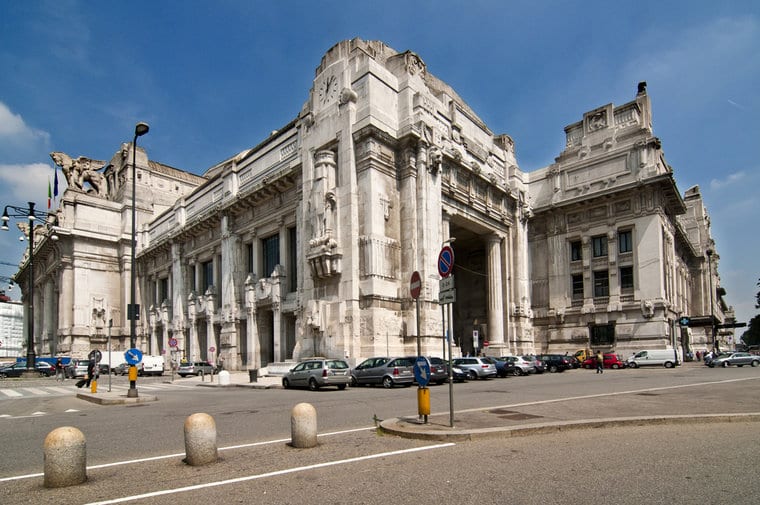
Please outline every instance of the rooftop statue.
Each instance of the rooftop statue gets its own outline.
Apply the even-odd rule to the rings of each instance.
[[[60,166],[65,177],[69,188],[74,190],[96,195],[105,198],[108,194],[107,180],[103,174],[96,169],[91,168],[94,165],[103,163],[83,156],[74,159],[62,152],[53,152],[49,154],[56,165]],[[84,182],[89,183],[89,188],[85,187]]]

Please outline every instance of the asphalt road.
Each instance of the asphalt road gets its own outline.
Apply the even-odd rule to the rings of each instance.
[[[303,503],[305,495],[310,503],[409,503],[423,499],[440,503],[584,503],[594,500],[616,503],[758,503],[760,494],[753,466],[760,448],[759,423],[697,424],[598,429],[522,438],[446,444],[377,435],[373,420],[412,414],[416,409],[416,389],[350,388],[344,391],[322,391],[186,388],[162,392],[158,402],[132,406],[100,406],[69,397],[0,401],[0,413],[10,409],[18,416],[32,409],[44,409],[45,415],[0,418],[1,479],[41,472],[43,438],[57,426],[76,426],[87,436],[88,483],[59,490],[43,489],[41,476],[0,481],[0,499],[4,503],[84,503],[161,491],[168,493],[129,501],[133,503],[173,503],[179,500],[226,503]],[[760,368],[710,369],[694,366],[675,369],[609,371],[601,376],[581,370],[560,374],[470,382],[455,385],[456,410],[554,400],[547,409],[590,409],[589,416],[603,412],[605,396],[624,399],[631,409],[652,398],[633,392],[656,388],[666,396],[663,409],[678,413],[713,405],[723,410],[758,411]],[[206,411],[216,419],[220,462],[196,469],[183,464],[184,444],[182,426],[188,414]],[[321,444],[314,449],[295,449],[287,445],[290,438],[290,410],[304,400],[316,406]],[[448,411],[448,385],[431,388],[433,412]],[[93,466],[147,457],[161,459],[99,468]],[[589,406],[577,397],[599,394]],[[197,489],[175,492],[188,485],[199,485]]]

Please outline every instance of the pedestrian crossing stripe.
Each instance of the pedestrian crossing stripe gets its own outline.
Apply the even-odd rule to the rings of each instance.
[[[15,390],[11,389],[0,389],[0,392],[4,394],[9,397],[19,397],[23,396],[23,394]]]

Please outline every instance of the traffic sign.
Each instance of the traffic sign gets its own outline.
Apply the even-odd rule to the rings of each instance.
[[[489,345],[489,341],[485,340],[487,341],[484,341],[483,345],[484,347],[488,347]]]
[[[216,351],[215,346],[214,348],[213,346],[209,348],[209,352],[213,353],[214,352]]]
[[[681,317],[678,321],[680,326],[688,326],[690,321],[690,318],[685,316],[683,317]]]
[[[430,379],[430,364],[428,360],[425,356],[419,356],[416,360],[413,369],[415,378],[419,386],[424,387],[429,383]]]
[[[169,346],[172,347],[177,347],[178,343],[176,338],[170,338],[169,341]]]
[[[135,365],[141,362],[143,356],[140,350],[136,348],[133,348],[126,351],[124,355],[126,362],[130,365]]]
[[[445,278],[449,276],[452,272],[454,263],[454,254],[453,250],[450,246],[446,245],[441,249],[439,254],[438,261],[438,271],[440,276]]]
[[[102,358],[102,354],[99,350],[95,349],[89,353],[88,357],[90,361],[100,362]]]
[[[413,271],[410,282],[410,292],[413,299],[417,299],[420,295],[421,291],[421,279],[420,275],[418,271]]]

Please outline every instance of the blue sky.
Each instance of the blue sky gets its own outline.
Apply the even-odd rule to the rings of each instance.
[[[338,41],[355,37],[383,41],[398,51],[413,50],[424,60],[429,71],[453,86],[494,132],[513,136],[520,167],[527,172],[550,164],[564,147],[563,127],[581,119],[583,112],[607,103],[621,104],[633,100],[638,81],[646,81],[652,102],[654,133],[662,139],[666,158],[673,169],[681,192],[699,184],[710,214],[720,259],[721,283],[741,322],[755,315],[754,298],[760,273],[758,228],[760,175],[760,3],[753,1],[719,2],[599,1],[331,1],[139,0],[127,2],[62,0],[40,1],[0,0],[0,204],[25,206],[30,199],[45,210],[48,178],[53,174],[51,150],[105,160],[132,137],[136,121],[148,121],[152,130],[139,140],[152,159],[196,173],[258,142],[297,116],[305,101],[321,56]],[[0,232],[1,261],[17,263],[25,246],[14,232]],[[11,276],[16,269],[0,264],[0,275]]]

